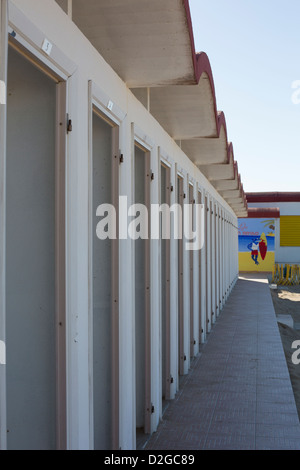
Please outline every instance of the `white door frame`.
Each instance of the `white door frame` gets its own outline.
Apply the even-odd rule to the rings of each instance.
[[[178,335],[179,339],[178,364],[178,372],[179,376],[183,376],[185,371],[185,365],[186,357],[184,349],[185,344],[184,343],[184,301],[184,264],[183,241],[183,232],[182,235],[178,241],[178,293],[179,297],[178,312]],[[181,174],[177,173],[176,177],[177,197],[178,198],[177,203],[181,206],[183,214],[184,198],[184,178]],[[183,231],[183,224],[181,227],[182,231]]]
[[[89,356],[91,360],[89,365],[90,385],[90,447],[94,448],[93,401],[94,403],[93,388],[93,291],[92,285],[93,276],[92,233],[93,229],[92,218],[93,202],[92,198],[93,190],[93,146],[92,123],[94,113],[110,125],[112,134],[112,203],[116,210],[117,216],[117,220],[116,231],[119,232],[119,181],[120,151],[120,128],[125,117],[125,113],[113,103],[109,110],[110,98],[94,83],[90,80],[89,85],[89,287]],[[118,450],[120,446],[120,381],[119,372],[120,368],[119,345],[120,330],[119,327],[119,279],[120,275],[119,270],[119,240],[117,236],[117,240],[112,240],[112,274],[111,293],[112,301],[111,305],[112,325],[112,332],[111,345],[112,357],[111,361],[112,371],[112,413],[111,420],[112,426],[111,441],[112,449]]]
[[[155,408],[152,402],[153,363],[152,354],[153,349],[152,330],[153,325],[154,285],[154,276],[151,261],[154,249],[151,239],[145,240],[145,285],[146,289],[145,298],[145,407],[144,434],[151,434],[153,431],[153,421],[152,417],[155,413]],[[135,161],[134,156],[136,147],[142,150],[145,154],[145,173],[144,177],[145,185],[145,205],[148,209],[148,228],[150,234],[151,232],[151,221],[150,212],[152,195],[151,190],[152,170],[154,163],[154,143],[148,135],[134,123],[132,123],[132,161]],[[135,166],[133,162],[132,169],[132,182],[134,182]],[[133,201],[135,201],[134,194],[134,184],[132,185],[133,195]],[[135,377],[134,389],[136,389],[136,379]],[[135,250],[133,250],[133,256],[135,256]]]
[[[70,440],[71,426],[68,427],[67,390],[72,389],[67,383],[69,374],[67,356],[69,354],[67,341],[69,324],[68,303],[68,272],[66,247],[68,246],[68,223],[69,189],[67,185],[68,178],[67,174],[68,170],[66,163],[68,150],[68,141],[66,129],[67,120],[66,115],[68,107],[68,79],[76,72],[77,66],[53,43],[51,56],[46,54],[41,47],[45,38],[44,33],[40,30],[9,0],[0,0],[0,38],[0,79],[6,83],[7,69],[8,43],[22,53],[25,57],[57,82],[56,129],[56,221],[57,225],[56,242],[56,260],[63,258],[63,262],[56,264],[56,323],[57,347],[56,351],[58,359],[64,355],[64,360],[59,359],[57,363],[57,394],[61,399],[57,400],[57,448],[62,449],[70,447]],[[0,336],[5,330],[5,230],[5,206],[6,202],[5,193],[6,145],[6,106],[0,105],[1,120],[0,131],[1,142],[0,147],[0,177],[0,261],[1,268],[0,275]],[[6,432],[6,390],[5,369],[0,365],[0,449],[6,449],[7,445]],[[64,208],[60,207],[60,200],[64,200]],[[60,159],[63,153],[64,158]]]
[[[170,401],[171,395],[171,385],[172,381],[171,372],[171,325],[170,302],[170,277],[171,273],[170,264],[170,259],[171,243],[170,239],[165,240],[166,250],[166,255],[165,259],[166,265],[166,281],[165,290],[166,288],[165,297],[166,301],[165,310],[166,320],[165,337],[161,337],[161,341],[166,343],[165,344],[166,355],[165,360],[165,377],[162,378],[165,382],[165,399]],[[166,176],[165,199],[164,203],[170,206],[171,198],[171,167],[162,159],[160,159],[160,182],[161,180],[161,168],[163,167],[166,171]],[[161,280],[160,287],[161,293],[160,295],[162,300],[162,278]],[[160,204],[162,204],[162,193],[160,199]],[[160,190],[161,192],[161,185]],[[160,275],[161,277],[161,270]]]

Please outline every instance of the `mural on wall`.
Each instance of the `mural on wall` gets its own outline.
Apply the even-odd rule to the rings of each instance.
[[[245,219],[239,219],[239,271],[272,271],[275,260],[275,219],[243,218]]]

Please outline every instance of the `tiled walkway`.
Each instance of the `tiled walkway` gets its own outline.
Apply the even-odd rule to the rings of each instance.
[[[289,375],[267,280],[262,275],[252,276],[248,275],[239,279],[199,356],[194,362],[192,368],[175,400],[171,402],[156,433],[148,441],[146,449],[164,450],[232,449],[300,449],[300,426]]]

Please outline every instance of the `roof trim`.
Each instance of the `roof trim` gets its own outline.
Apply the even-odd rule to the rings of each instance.
[[[208,77],[210,83],[213,100],[216,122],[217,133],[217,137],[219,137],[221,128],[223,125],[225,132],[227,139],[227,128],[225,116],[223,112],[217,112],[217,104],[215,87],[213,75],[212,70],[208,56],[205,52],[196,53],[192,21],[190,8],[189,4],[189,0],[183,0],[184,5],[186,13],[187,22],[190,39],[192,58],[194,68],[195,82],[199,84],[202,74],[206,73]]]
[[[239,186],[241,183],[241,177],[238,171],[238,167],[237,163],[234,159],[233,144],[228,142],[227,126],[224,111],[218,112],[217,109],[217,105],[216,94],[212,70],[208,56],[205,52],[196,53],[193,28],[190,8],[189,4],[189,0],[183,0],[186,13],[187,22],[190,39],[192,57],[194,68],[195,80],[198,85],[203,73],[206,73],[210,83],[216,122],[217,138],[221,137],[220,136],[222,126],[225,132],[227,145],[227,164],[230,164],[232,157],[233,163],[234,179],[237,179]],[[244,203],[245,209],[247,212],[248,207],[246,195],[243,187],[241,184],[241,192],[242,190],[241,198]]]
[[[252,192],[254,193],[249,192],[251,193],[246,193],[246,195],[248,203],[252,203],[273,202],[300,202],[300,192]]]
[[[280,209],[278,208],[248,208],[248,218],[280,218]]]

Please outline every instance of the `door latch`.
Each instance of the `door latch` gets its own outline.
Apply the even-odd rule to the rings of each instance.
[[[67,113],[67,133],[73,132],[72,131],[72,121],[73,120],[69,119],[69,115]]]

